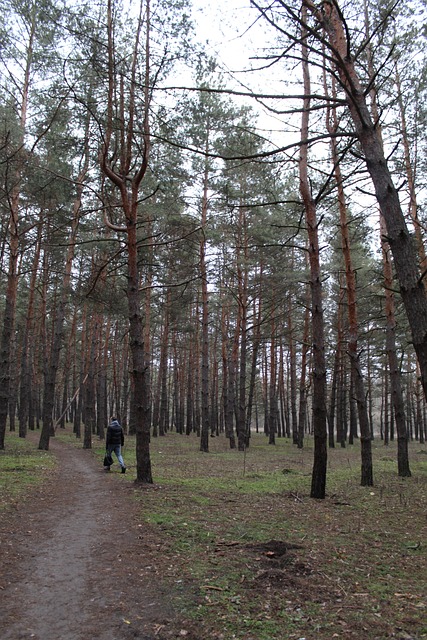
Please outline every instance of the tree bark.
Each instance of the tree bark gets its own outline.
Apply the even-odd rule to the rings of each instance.
[[[408,450],[408,438],[405,407],[401,383],[401,375],[396,350],[396,343],[395,338],[396,326],[394,302],[392,287],[393,277],[388,245],[384,242],[382,247],[385,297],[386,327],[386,348],[390,375],[391,393],[398,439],[398,475],[402,477],[410,477],[411,473],[409,465]],[[385,224],[382,217],[381,217],[381,225]]]
[[[277,427],[277,398],[276,394],[277,384],[276,345],[276,325],[274,299],[272,303],[273,307],[271,314],[271,325],[270,348],[270,353],[269,372],[270,376],[268,388],[269,397],[268,408],[269,406],[268,419],[268,426],[269,444],[275,445],[275,438]]]
[[[291,431],[293,444],[298,445],[299,440],[298,437],[298,427],[297,404],[297,374],[296,351],[293,322],[293,309],[291,296],[289,296],[287,313],[288,317],[289,347],[290,390],[291,420]]]
[[[247,351],[247,319],[248,275],[248,246],[246,213],[242,201],[239,210],[239,223],[238,228],[236,261],[238,285],[238,302],[237,325],[240,335],[239,382],[236,428],[238,440],[238,451],[244,451],[249,444],[249,434],[246,430],[246,373]]]
[[[347,295],[348,315],[348,352],[351,364],[352,386],[357,406],[360,429],[361,451],[361,486],[373,486],[373,472],[371,442],[371,432],[367,407],[365,388],[358,350],[358,323],[356,281],[355,274],[352,262],[351,247],[346,202],[335,134],[338,129],[338,121],[335,107],[329,108],[329,100],[326,115],[326,125],[330,135],[331,157],[334,169],[334,174],[338,197],[342,251],[344,257]],[[332,78],[332,98],[336,99],[335,82]],[[351,420],[351,438],[355,435],[354,420]],[[324,82],[325,95],[328,95],[326,76]]]
[[[29,290],[29,295],[23,341],[21,360],[20,389],[20,397],[18,418],[19,420],[19,436],[25,439],[29,420],[29,412],[32,383],[30,363],[30,338],[34,321],[34,306],[36,282],[41,250],[42,222],[42,214],[41,212],[37,232],[37,237],[33,261]]]
[[[315,203],[311,194],[308,173],[308,145],[304,141],[308,139],[309,130],[310,96],[310,80],[308,62],[308,52],[306,43],[307,33],[305,26],[307,18],[307,11],[304,4],[302,10],[302,50],[304,85],[304,106],[302,114],[300,158],[299,162],[300,190],[304,205],[309,245],[308,249],[310,269],[311,303],[313,359],[313,421],[314,443],[314,458],[311,488],[311,498],[325,499],[326,488],[327,453],[326,386],[326,371],[324,337],[324,322],[318,229]]]
[[[256,373],[259,347],[261,342],[261,311],[262,307],[261,300],[261,292],[257,310],[257,302],[255,298],[254,303],[254,323],[252,345],[252,354],[248,396],[246,422],[246,430],[247,434],[250,434],[252,421],[252,411],[254,402],[255,394]],[[260,280],[262,283],[262,264],[260,270]]]
[[[208,168],[208,161],[206,157],[205,163],[203,185],[201,231],[200,248],[200,267],[202,315],[201,324],[202,327],[201,338],[201,430],[200,451],[205,452],[209,452],[209,336],[208,285],[206,261],[206,232],[208,201],[208,181],[209,177]],[[209,121],[208,119],[205,150],[208,154],[209,146]]]
[[[89,339],[87,358],[87,375],[84,387],[85,399],[85,422],[83,446],[84,449],[92,449],[92,437],[95,431],[96,423],[96,415],[95,404],[96,400],[95,383],[95,365],[99,350],[98,339],[99,341],[99,326],[97,314],[90,318],[90,326],[88,331]]]
[[[145,65],[144,108],[142,122],[142,156],[132,175],[134,160],[133,156],[135,115],[135,95],[137,84],[137,63],[143,19],[141,6],[131,65],[129,83],[129,93],[127,97],[128,121],[125,127],[123,84],[117,81],[116,74],[112,4],[109,0],[107,12],[108,58],[108,76],[107,121],[104,142],[100,155],[100,165],[103,172],[119,192],[126,225],[117,227],[105,218],[107,226],[125,235],[127,252],[127,294],[129,321],[129,343],[132,360],[132,402],[131,413],[136,419],[136,483],[153,483],[150,454],[150,425],[151,412],[149,378],[149,364],[146,354],[146,339],[141,309],[140,276],[138,248],[138,196],[140,185],[147,171],[150,152],[150,126],[149,122],[150,92],[150,0],[145,0]],[[121,131],[118,155],[120,159],[119,170],[112,166],[110,158],[115,155],[111,150],[115,116],[114,111],[116,91],[121,92],[121,97],[118,118],[125,128]]]
[[[306,426],[307,416],[307,394],[309,386],[307,380],[307,368],[310,339],[310,319],[309,302],[310,292],[308,289],[307,294],[307,304],[304,316],[304,326],[301,359],[301,364],[299,388],[299,399],[298,422],[297,445],[298,449],[302,449],[304,445],[304,434]]]

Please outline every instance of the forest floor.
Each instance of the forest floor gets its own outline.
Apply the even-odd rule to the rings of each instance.
[[[51,438],[50,450],[58,464],[46,469],[44,482],[2,510],[0,526],[0,640],[77,640],[168,640],[175,637],[190,640],[284,640],[379,639],[421,640],[427,638],[427,454],[420,445],[414,444],[416,476],[400,480],[391,469],[395,452],[378,449],[379,483],[373,488],[361,488],[354,481],[358,460],[350,450],[332,452],[338,462],[329,465],[341,490],[329,494],[324,502],[309,499],[307,491],[311,454],[293,449],[254,447],[245,460],[227,449],[220,437],[211,442],[212,454],[198,453],[194,442],[172,433],[152,445],[160,482],[147,487],[135,485],[130,448],[124,448],[129,472],[122,476],[116,463],[109,474],[102,469],[102,450],[83,450],[67,438]]]
[[[132,638],[143,640],[156,638],[156,629],[168,623],[172,614],[166,593],[152,576],[150,564],[156,555],[157,545],[147,531],[143,532],[137,517],[137,504],[130,498],[131,484],[119,473],[106,473],[95,459],[91,451],[78,449],[51,438],[50,448],[59,464],[41,488],[30,493],[25,500],[4,514],[0,526],[1,551],[0,558],[0,636],[1,640],[17,640],[28,638],[39,640],[114,640]]]

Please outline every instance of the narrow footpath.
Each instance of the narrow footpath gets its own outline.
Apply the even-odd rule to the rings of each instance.
[[[39,640],[124,640],[131,638],[142,640],[156,640],[176,637],[173,627],[173,613],[169,608],[167,595],[161,591],[155,564],[160,545],[143,528],[136,517],[137,502],[134,498],[135,487],[127,476],[120,475],[117,463],[109,474],[101,469],[91,452],[63,444],[52,437],[50,449],[58,459],[58,468],[51,480],[0,522],[0,640],[34,639]]]

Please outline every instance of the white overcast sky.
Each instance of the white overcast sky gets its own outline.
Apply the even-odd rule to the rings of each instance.
[[[206,46],[206,51],[217,59],[223,69],[232,72],[237,72],[243,69],[247,69],[256,64],[253,59],[257,50],[262,44],[262,35],[266,26],[258,18],[257,13],[250,5],[250,0],[221,0],[210,3],[206,0],[193,0],[194,17],[197,27],[197,39]]]
[[[223,81],[227,88],[245,91],[246,87],[255,92],[280,94],[288,92],[282,84],[290,78],[281,78],[279,69],[274,68],[256,72],[248,72],[249,69],[259,67],[261,63],[255,57],[263,54],[263,50],[271,42],[275,35],[264,21],[259,17],[259,13],[250,4],[250,0],[219,0],[211,2],[207,0],[193,0],[193,18],[196,25],[196,39],[205,46],[206,52],[216,59],[224,75]],[[295,128],[290,122],[269,114],[254,99],[242,100],[260,113],[260,129],[277,132],[280,136],[294,136]],[[238,103],[238,98],[232,97]]]

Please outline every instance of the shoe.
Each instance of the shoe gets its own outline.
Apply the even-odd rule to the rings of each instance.
[[[121,472],[122,474],[126,473],[126,467],[122,467]]]
[[[104,471],[106,472],[110,472],[110,467],[104,467]]]

